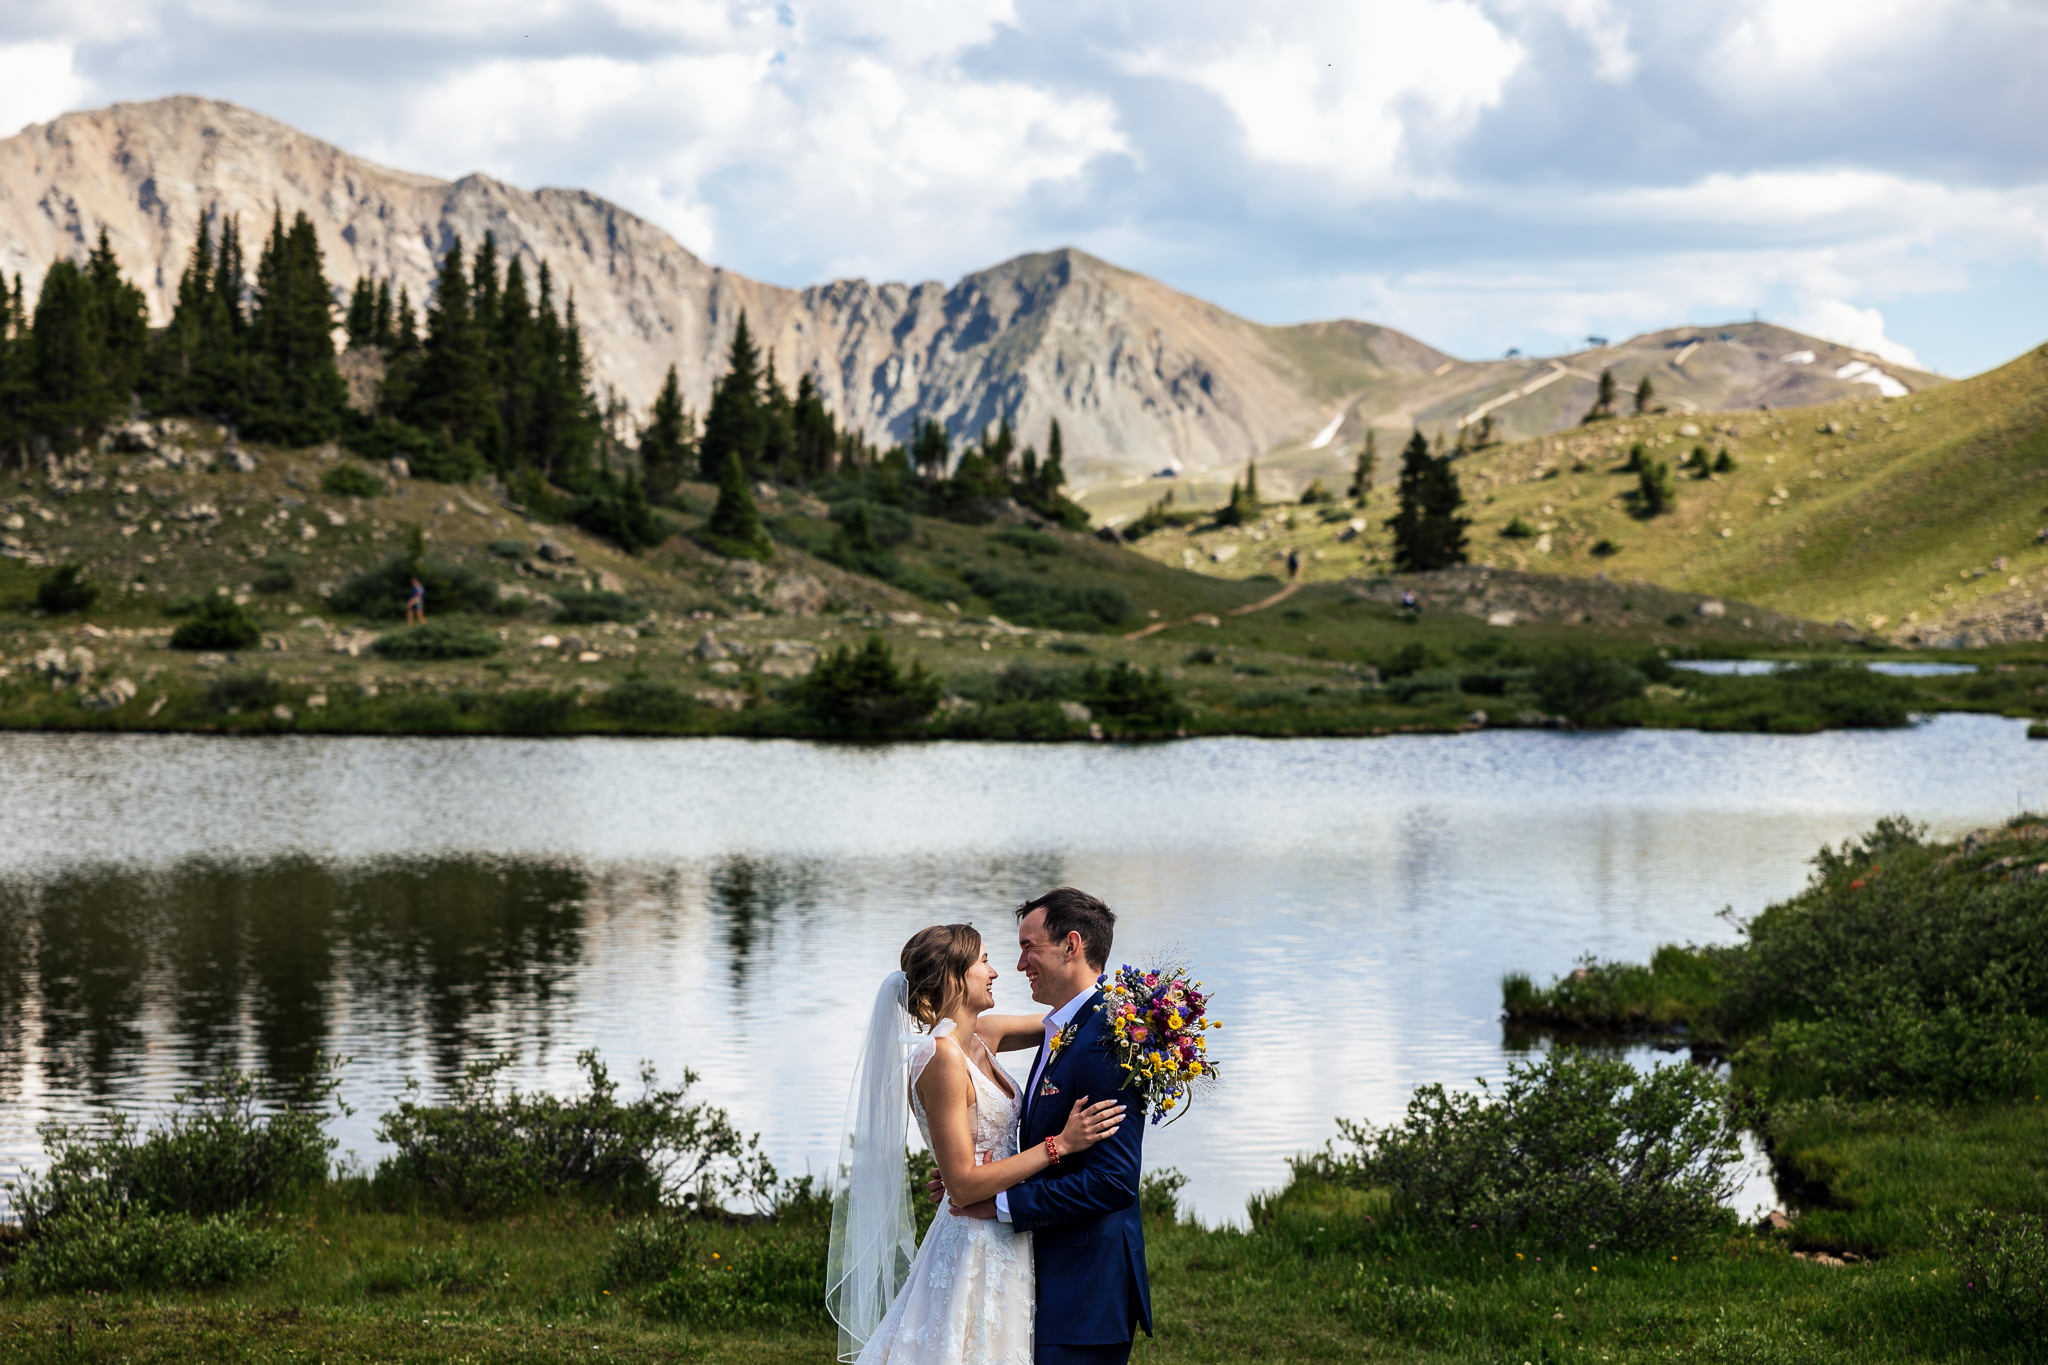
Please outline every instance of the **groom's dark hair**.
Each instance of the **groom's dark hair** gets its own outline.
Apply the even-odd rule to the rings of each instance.
[[[1045,912],[1045,926],[1049,942],[1061,943],[1070,932],[1079,932],[1086,960],[1099,971],[1105,966],[1113,944],[1113,933],[1116,916],[1105,903],[1093,896],[1072,887],[1059,887],[1019,906],[1015,913],[1019,920],[1042,908]]]

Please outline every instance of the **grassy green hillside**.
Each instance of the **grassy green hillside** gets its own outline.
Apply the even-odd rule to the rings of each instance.
[[[1847,618],[1860,630],[1918,642],[1940,641],[1962,628],[2032,616],[2037,639],[2041,606],[2048,601],[2048,546],[2036,538],[2048,521],[2048,346],[1979,377],[1900,398],[1872,397],[1795,410],[1627,418],[1472,453],[1458,463],[1474,523],[1470,547],[1476,561],[1546,573],[1644,580],[1691,592],[1729,596],[1825,623]],[[1148,537],[1138,548],[1154,558],[1226,577],[1267,571],[1291,549],[1303,552],[1315,577],[1335,578],[1385,569],[1389,545],[1380,522],[1391,512],[1391,493],[1382,487],[1370,508],[1274,508],[1256,543],[1228,532],[1184,529]],[[1636,443],[1673,468],[1678,500],[1674,512],[1646,520],[1635,513],[1636,478],[1622,468]],[[1736,469],[1701,479],[1678,467],[1696,447],[1729,452]],[[1235,541],[1245,547],[1219,562],[1214,554]],[[1527,536],[1504,534],[1518,519]]]
[[[640,555],[536,516],[487,483],[459,487],[390,475],[334,448],[227,450],[218,431],[174,424],[158,428],[164,452],[113,452],[0,476],[0,727],[357,731],[819,734],[799,685],[830,652],[880,636],[902,663],[928,669],[943,697],[932,721],[899,732],[966,738],[1052,739],[1173,733],[1346,734],[1575,721],[1781,729],[1896,722],[1929,704],[2031,713],[2030,670],[1979,695],[1919,699],[1772,680],[1671,681],[1657,652],[1747,653],[1823,644],[1798,618],[1735,604],[1716,617],[1693,594],[1594,578],[1474,570],[1418,582],[1420,619],[1402,613],[1400,584],[1384,578],[1336,581],[1327,562],[1294,586],[1271,573],[1217,576],[1005,512],[980,525],[877,508],[874,532],[888,547],[850,558],[834,511],[811,492],[763,489],[763,512],[777,543],[767,564],[720,559],[694,540],[710,490],[686,485],[681,509],[659,512],[666,538]],[[1622,688],[1583,706],[1543,679],[1557,658],[1590,651],[1635,660]],[[230,601],[251,619],[244,647],[172,648],[174,634],[207,604]],[[412,555],[430,571],[429,631],[415,636],[397,618]],[[61,564],[77,564],[97,597],[81,611],[45,607],[41,593]],[[1256,526],[1240,537],[1242,568],[1265,568]]]

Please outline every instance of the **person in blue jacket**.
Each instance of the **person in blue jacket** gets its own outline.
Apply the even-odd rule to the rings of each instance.
[[[1139,1193],[1144,1125],[1141,1115],[1093,1147],[1070,1156],[986,1202],[952,1210],[958,1216],[999,1218],[1033,1234],[1036,1273],[1035,1365],[1120,1365],[1128,1359],[1137,1326],[1153,1331]],[[1108,1048],[1099,984],[1111,951],[1115,916],[1099,898],[1063,886],[1017,907],[1021,971],[1029,980],[1034,1000],[1048,1007],[1045,1044],[1026,1087],[1019,1147],[1028,1148],[1061,1131],[1075,1105],[1118,1094],[1123,1076]]]

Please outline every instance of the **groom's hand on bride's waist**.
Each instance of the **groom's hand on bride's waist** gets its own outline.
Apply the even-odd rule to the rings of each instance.
[[[995,1219],[999,1216],[994,1199],[989,1199],[970,1205],[963,1206],[956,1204],[949,1205],[949,1212],[955,1216],[991,1220]]]

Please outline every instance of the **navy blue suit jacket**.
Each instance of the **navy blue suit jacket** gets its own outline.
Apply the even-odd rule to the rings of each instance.
[[[1036,1340],[1041,1344],[1082,1346],[1129,1343],[1136,1323],[1153,1332],[1143,1233],[1138,1200],[1146,1116],[1137,1094],[1125,1093],[1126,1115],[1116,1135],[1064,1160],[1010,1189],[1007,1199],[1014,1227],[1033,1232],[1037,1282]],[[1043,1076],[1026,1096],[1021,1145],[1028,1149],[1064,1128],[1074,1105],[1084,1095],[1095,1101],[1119,1096],[1123,1073],[1105,1046],[1106,1026],[1096,1007],[1103,998],[1098,990],[1082,1008],[1074,1040],[1047,1064]]]

